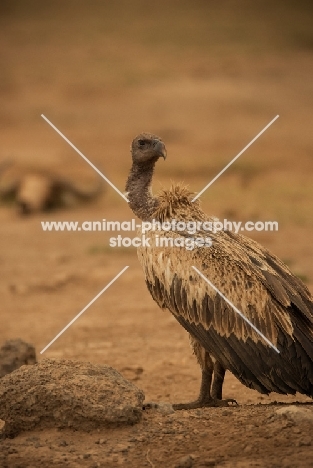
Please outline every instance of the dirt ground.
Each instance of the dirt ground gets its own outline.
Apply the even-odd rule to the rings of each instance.
[[[280,257],[313,289],[312,209],[313,205],[313,143],[312,122],[313,100],[313,37],[311,29],[312,8],[309,2],[233,2],[175,1],[152,3],[141,0],[109,2],[3,1],[0,10],[0,91],[1,159],[12,158],[19,164],[34,164],[82,181],[94,178],[94,172],[39,115],[44,114],[122,191],[130,165],[129,145],[133,137],[143,130],[159,134],[167,145],[168,159],[157,166],[154,187],[169,186],[172,180],[183,181],[197,193],[278,113],[279,118],[201,198],[204,210],[222,219],[241,220],[278,220],[279,232],[254,232],[248,233]],[[112,366],[144,391],[147,401],[183,402],[195,398],[199,390],[200,372],[190,348],[187,335],[169,314],[159,310],[146,289],[134,248],[109,248],[109,232],[42,232],[41,220],[131,220],[133,216],[124,200],[108,186],[104,195],[92,204],[25,218],[18,217],[13,205],[0,204],[1,341],[19,337],[34,344],[40,360],[45,357],[83,360]],[[313,421],[287,419],[277,414],[278,402],[304,404],[310,400],[301,396],[263,396],[242,386],[231,374],[226,376],[224,396],[238,400],[239,407],[182,411],[167,416],[150,409],[136,426],[87,433],[56,429],[23,433],[13,439],[0,441],[0,467],[206,467],[313,467]],[[39,353],[81,309],[128,264],[128,269],[44,354]]]

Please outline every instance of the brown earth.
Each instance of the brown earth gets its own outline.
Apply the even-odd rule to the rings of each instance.
[[[94,177],[92,170],[39,115],[44,114],[97,166],[122,190],[130,167],[129,146],[133,137],[143,129],[162,136],[168,148],[168,160],[158,165],[155,177],[155,190],[173,180],[184,180],[197,193],[277,114],[281,116],[266,133],[202,196],[203,206],[208,213],[234,220],[278,220],[279,232],[248,232],[284,260],[313,289],[312,209],[313,205],[312,158],[313,63],[312,8],[309,2],[254,2],[225,0],[214,5],[200,0],[150,3],[142,0],[109,2],[74,2],[3,1],[1,5],[0,30],[1,71],[0,90],[1,159],[11,157],[18,162],[36,164],[82,180]],[[200,374],[185,332],[170,315],[159,310],[146,289],[134,248],[109,248],[110,232],[43,232],[40,222],[44,220],[131,220],[129,206],[109,187],[106,194],[93,204],[21,219],[10,205],[0,205],[1,237],[1,340],[20,338],[35,345],[39,357],[80,360],[112,366],[143,390],[148,401],[186,402],[198,395]],[[280,407],[275,401],[290,403],[310,401],[302,396],[263,396],[244,387],[231,376],[226,375],[225,398],[234,397],[241,406],[178,412],[164,416],[153,409],[145,412],[142,421],[133,427],[94,430],[90,432],[50,429],[22,433],[15,438],[0,441],[0,466],[7,467],[172,467],[176,466],[265,467],[313,467],[312,421],[302,417],[294,419],[275,413]],[[130,267],[44,354],[39,353],[126,264]]]

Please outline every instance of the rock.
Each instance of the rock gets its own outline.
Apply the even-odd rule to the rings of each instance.
[[[114,447],[112,451],[114,452],[112,453],[127,452],[129,450],[130,446],[129,444],[117,443]]]
[[[25,342],[20,339],[6,341],[0,348],[0,378],[8,374],[17,369],[23,365],[27,364],[31,365],[36,363],[36,354],[34,346]]]
[[[308,436],[301,438],[299,441],[299,446],[310,446],[312,443],[312,438],[309,436]]]
[[[90,363],[76,361],[46,359],[32,366],[24,366],[12,373],[7,375],[0,380],[0,417],[6,421],[5,434],[12,437],[22,431],[35,428],[56,427],[61,428],[67,427],[79,430],[90,430],[114,425],[133,424],[139,421],[142,415],[143,392],[134,385],[123,378],[115,369],[102,365],[94,365]]]
[[[280,415],[287,417],[289,419],[294,421],[309,420],[313,421],[313,410],[309,408],[302,407],[294,405],[289,405],[291,406],[287,406],[277,409],[276,412],[279,416]]]
[[[144,410],[148,410],[152,409],[156,410],[160,413],[164,415],[167,415],[175,413],[175,411],[170,403],[164,402],[148,402],[144,404],[143,407]]]
[[[194,459],[195,459],[194,455],[188,455],[179,459],[175,464],[175,468],[192,468],[192,467],[194,464]]]
[[[94,443],[99,444],[105,444],[106,442],[106,440],[102,438],[98,440]]]

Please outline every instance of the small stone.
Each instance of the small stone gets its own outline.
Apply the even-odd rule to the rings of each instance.
[[[162,432],[164,434],[175,434],[176,432],[175,430],[171,429],[163,429]]]
[[[312,443],[312,438],[308,436],[306,436],[299,440],[299,446],[310,446]]]
[[[276,410],[276,413],[287,418],[295,421],[308,420],[313,421],[313,413],[312,409],[307,408],[303,408],[295,405],[290,405]]]
[[[127,452],[129,448],[129,445],[127,444],[118,444],[114,447],[113,451],[114,453],[119,452]]]
[[[195,459],[194,455],[190,454],[181,458],[176,462],[175,467],[176,468],[192,468],[192,467],[194,464],[194,459]]]
[[[153,409],[164,415],[169,415],[175,413],[175,411],[170,403],[164,402],[148,402],[143,405],[143,408],[144,410],[148,410]]]

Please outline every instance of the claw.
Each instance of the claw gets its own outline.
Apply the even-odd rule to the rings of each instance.
[[[144,410],[151,409],[157,409],[159,408],[159,404],[155,402],[148,402],[146,403],[142,406],[143,411]]]
[[[231,403],[230,407],[231,406],[239,406],[238,402],[234,399],[226,399],[221,401],[226,401],[227,403]]]
[[[226,399],[222,400],[210,398],[210,399],[203,400],[199,400],[199,399],[192,402],[179,404],[174,404],[172,405],[174,409],[175,410],[194,409],[206,407],[220,407],[239,406],[236,400],[234,399]]]

